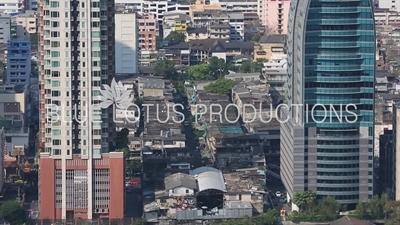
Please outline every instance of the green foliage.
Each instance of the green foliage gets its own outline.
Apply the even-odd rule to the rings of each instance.
[[[176,43],[183,42],[185,41],[186,37],[184,33],[175,31],[173,31],[164,39],[170,42]]]
[[[128,148],[129,141],[128,138],[129,133],[129,129],[125,128],[124,127],[121,131],[117,132],[116,140],[116,144],[115,148],[118,149],[120,150],[118,151],[124,151],[125,148]],[[129,152],[129,149],[128,150]]]
[[[8,201],[4,203],[3,204],[0,209],[0,217],[12,225],[19,225],[23,224],[27,222],[26,215],[25,211],[19,202],[15,201]]]
[[[295,223],[304,222],[319,222],[332,221],[337,219],[340,205],[335,198],[329,196],[322,199],[320,203],[316,205],[316,192],[310,191],[305,191],[297,192],[294,197],[293,202],[295,204],[300,208],[300,212],[295,211],[291,216],[290,220]]]
[[[268,212],[255,217],[248,218],[250,217],[240,219],[230,220],[218,223],[218,225],[274,225],[278,224],[278,215],[276,211],[274,210],[268,210]]]
[[[308,210],[308,212],[311,212],[315,206],[316,194],[315,192],[308,190],[310,191],[302,191],[298,192],[294,195],[293,202],[299,207],[300,211],[303,211]]]
[[[252,36],[251,41],[256,42],[260,41],[261,37],[259,34],[254,34],[256,35]]]
[[[125,159],[129,159],[130,157],[130,151],[128,147],[126,147],[124,148],[115,150],[118,152],[123,152],[124,157]]]
[[[174,67],[174,63],[171,61],[167,59],[162,59],[164,60],[158,60],[155,64],[154,69],[157,76],[161,76],[167,79],[173,79],[176,75],[177,73]]]
[[[143,219],[135,219],[132,223],[132,225],[145,225],[146,223],[147,222]]]
[[[242,64],[239,68],[239,72],[246,73],[255,72],[259,72],[261,73],[263,66],[264,61],[265,63],[265,59],[257,59],[257,61],[255,62],[246,62],[242,63]]]
[[[229,94],[231,91],[235,83],[234,81],[222,78],[204,87],[204,90],[211,93],[225,94]]]
[[[202,136],[206,133],[205,132],[204,130],[195,130],[195,133],[194,131],[197,140],[198,139],[201,137],[204,137]]]
[[[323,216],[324,221],[332,221],[336,219],[337,218],[337,214],[339,211],[340,205],[336,200],[336,199],[330,196],[326,196],[328,197],[323,198],[322,202],[316,207],[317,212],[322,218]]]
[[[209,65],[205,63],[203,63],[201,64],[195,65],[190,67],[188,71],[189,79],[192,80],[209,80],[210,78],[210,72]]]
[[[379,219],[377,220],[382,219],[385,217],[385,208],[389,202],[387,194],[383,193],[380,197],[376,195],[368,202],[359,202],[356,208],[355,212],[353,212],[353,216],[359,219],[369,220],[370,219],[374,219],[372,220]]]
[[[209,70],[211,74],[213,79],[217,79],[221,77],[227,73],[227,66],[225,60],[214,56],[209,61]]]
[[[388,201],[385,207],[386,216],[385,217],[385,224],[390,225],[396,225],[400,224],[400,201]]]

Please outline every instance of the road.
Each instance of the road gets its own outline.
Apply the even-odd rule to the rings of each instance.
[[[269,196],[271,196],[272,201],[277,203],[277,206],[274,206],[275,209],[279,211],[280,210],[283,208],[284,204],[284,198],[279,198],[275,196],[276,192],[279,191],[282,193],[286,190],[285,189],[282,183],[279,179],[272,177],[271,178],[267,183],[267,189],[271,191],[273,193]]]
[[[195,159],[199,159],[198,160],[194,160],[192,163],[193,168],[197,168],[205,165],[205,162],[202,162],[201,157],[201,153],[199,149],[198,148],[199,144],[199,140],[196,137],[193,126],[192,125],[190,108],[188,102],[187,96],[183,97],[181,95],[178,99],[182,101],[178,102],[175,102],[181,104],[185,107],[182,110],[179,106],[177,110],[184,114],[185,121],[182,124],[184,131],[186,139],[186,145],[188,149],[192,150],[192,153]]]
[[[130,217],[137,218],[141,218],[142,216],[142,206],[143,208],[142,200],[142,196],[141,189],[137,188],[133,193],[126,193],[125,198],[126,199],[125,204],[125,217],[128,218],[132,218]]]

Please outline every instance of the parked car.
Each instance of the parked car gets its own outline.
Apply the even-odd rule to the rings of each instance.
[[[281,197],[282,195],[280,191],[277,191],[276,193],[276,197]]]

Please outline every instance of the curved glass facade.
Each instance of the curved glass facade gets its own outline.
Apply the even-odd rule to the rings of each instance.
[[[291,7],[291,15],[289,20],[288,55],[289,60],[288,103],[304,104],[304,109],[300,116],[302,126],[304,130],[304,189],[316,190],[319,197],[333,196],[343,204],[355,204],[371,197],[373,189],[373,172],[374,102],[375,40],[375,32],[373,12],[373,6],[370,0],[293,0]]]

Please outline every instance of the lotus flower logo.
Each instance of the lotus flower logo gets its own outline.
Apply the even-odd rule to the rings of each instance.
[[[112,105],[117,107],[119,109],[126,109],[131,105],[133,100],[133,95],[131,98],[131,91],[129,90],[125,87],[124,86],[120,80],[117,84],[117,82],[113,79],[111,84],[111,88],[109,85],[103,85],[104,90],[100,90],[101,93],[100,98],[101,101],[100,106],[102,108],[108,108]]]

